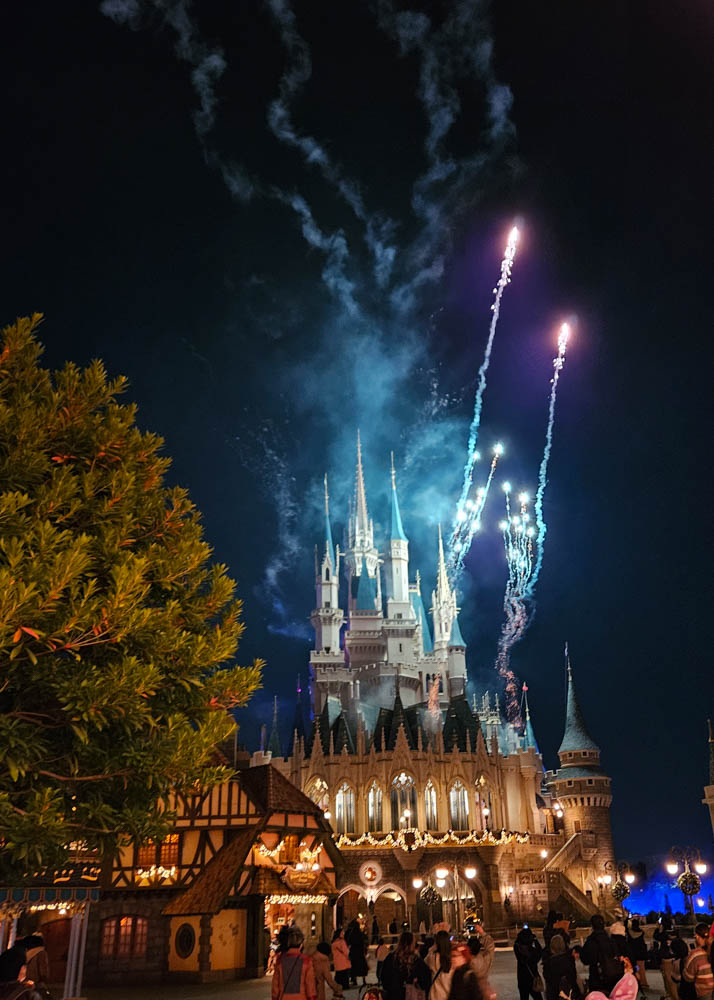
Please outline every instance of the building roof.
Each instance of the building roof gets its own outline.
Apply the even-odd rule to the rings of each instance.
[[[449,643],[449,647],[457,647],[466,648],[466,644],[461,633],[458,620],[458,616],[455,616],[453,620],[450,634]]]
[[[589,767],[579,766],[566,766],[556,770],[554,780],[577,779],[599,777],[608,777],[598,766]]]
[[[245,861],[259,830],[259,825],[251,825],[243,830],[219,850],[200,872],[186,891],[169,902],[163,910],[163,914],[172,916],[210,913],[217,913],[223,906],[234,885],[238,873]],[[269,765],[248,770],[264,772],[276,770]]]
[[[245,791],[257,807],[264,813],[277,812],[305,813],[322,817],[322,810],[308,797],[294,785],[276,768],[268,764],[247,768],[237,772],[237,778]]]
[[[451,749],[455,743],[461,752],[467,752],[467,733],[471,750],[475,750],[480,727],[479,720],[474,714],[465,695],[452,697],[447,708],[443,731],[444,748]]]
[[[594,750],[599,752],[599,747],[588,733],[575,691],[571,668],[568,666],[568,685],[565,732],[558,753],[586,750]]]
[[[421,625],[422,633],[422,640],[424,653],[429,653],[433,652],[433,643],[431,634],[425,609],[421,595],[418,591],[410,591],[410,598],[417,620]]]
[[[336,566],[335,555],[329,513],[329,499],[327,479],[326,474],[324,479],[325,501],[325,552],[330,560],[333,570]]]

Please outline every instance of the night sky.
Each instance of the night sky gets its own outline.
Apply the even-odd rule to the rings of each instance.
[[[693,841],[714,864],[709,817],[700,802],[707,777],[706,718],[714,709],[711,663],[711,236],[703,219],[711,200],[713,7],[708,1],[604,4],[440,3],[395,8],[388,3],[183,3],[109,0],[106,5],[13,4],[3,30],[3,210],[2,322],[42,310],[47,364],[103,358],[111,374],[126,373],[142,426],[164,436],[174,480],[186,486],[203,513],[207,537],[238,583],[248,626],[239,657],[267,659],[264,688],[241,717],[241,737],[251,748],[278,692],[286,739],[296,675],[307,671],[314,543],[319,542],[321,479],[330,476],[336,539],[340,539],[352,483],[357,426],[365,446],[368,501],[378,535],[386,521],[390,450],[394,450],[405,527],[427,600],[434,584],[437,522],[450,523],[459,489],[476,376],[486,340],[492,295],[508,228],[520,216],[525,234],[503,307],[486,391],[480,440],[485,451],[500,438],[507,448],[497,480],[534,490],[542,451],[557,324],[571,315],[578,321],[561,381],[545,510],[549,531],[533,624],[512,657],[515,670],[527,681],[535,730],[548,767],[554,765],[564,718],[563,644],[568,639],[581,703],[613,780],[616,852],[630,860]],[[479,685],[492,681],[506,571],[501,542],[502,492],[493,490],[459,595],[470,675]]]

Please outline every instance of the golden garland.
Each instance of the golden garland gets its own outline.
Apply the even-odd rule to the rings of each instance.
[[[336,845],[339,849],[346,848],[356,848],[362,846],[400,848],[406,852],[425,846],[443,846],[448,844],[482,846],[501,846],[515,842],[523,844],[530,840],[530,835],[526,833],[508,832],[503,829],[497,837],[490,831],[471,831],[463,837],[451,830],[439,837],[435,837],[427,831],[423,832],[416,828],[394,831],[377,838],[368,832],[356,837],[342,833],[336,840]]]
[[[265,904],[266,908],[272,904],[287,904],[291,905],[308,904],[317,905],[327,903],[327,896],[323,894],[289,894],[274,894],[270,895],[265,898]]]

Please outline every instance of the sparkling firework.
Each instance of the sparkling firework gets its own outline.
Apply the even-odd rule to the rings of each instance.
[[[537,530],[537,553],[535,565],[528,587],[529,596],[532,597],[542,565],[547,526],[543,514],[543,499],[547,483],[547,473],[549,460],[551,452],[557,390],[560,373],[564,366],[567,344],[571,329],[568,323],[564,322],[560,328],[558,339],[558,355],[553,361],[554,374],[551,383],[548,420],[545,446],[539,470],[539,478],[534,510]]]
[[[474,467],[480,456],[477,447],[483,399],[486,386],[486,378],[498,321],[503,293],[510,280],[520,234],[518,229],[515,225],[510,231],[504,257],[501,263],[501,271],[499,280],[494,290],[494,300],[491,307],[492,315],[487,343],[483,359],[479,369],[473,416],[469,432],[468,455],[464,469],[463,484],[454,520],[448,555],[449,562],[455,566],[457,561],[461,564],[468,548],[464,548],[465,537],[461,529],[465,520],[472,520],[475,524],[475,519],[469,519],[467,505],[472,485]],[[461,548],[456,551],[456,544],[461,544]]]
[[[454,586],[463,567],[463,561],[470,548],[474,535],[481,528],[481,517],[495,473],[498,462],[504,450],[503,445],[499,443],[494,446],[488,475],[485,484],[477,489],[474,498],[467,498],[463,509],[457,513],[457,522],[452,536],[447,564],[450,583]]]
[[[506,715],[509,721],[520,727],[522,721],[518,682],[510,664],[510,653],[512,648],[523,636],[530,622],[529,603],[529,587],[533,570],[534,543],[537,533],[531,522],[531,516],[528,508],[529,498],[528,493],[520,493],[518,500],[519,506],[517,514],[512,512],[511,501],[511,483],[503,483],[506,507],[506,519],[500,523],[508,568],[508,578],[504,595],[504,621],[499,639],[496,668],[505,684]]]

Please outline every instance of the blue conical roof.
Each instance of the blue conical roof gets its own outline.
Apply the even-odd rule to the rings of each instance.
[[[562,742],[559,749],[559,753],[576,751],[589,750],[599,751],[599,747],[588,733],[576,695],[571,669],[568,667],[568,687],[565,730]]]
[[[526,724],[524,736],[524,744],[526,749],[533,748],[538,754],[540,751],[535,736],[529,712],[526,717]]]
[[[458,616],[455,616],[452,623],[449,641],[449,646],[460,647],[466,648],[466,644],[462,636],[458,620]]]
[[[393,484],[391,496],[391,540],[395,539],[408,541],[403,528],[397,494],[396,488]]]
[[[410,598],[413,609],[418,622],[420,622],[422,629],[422,640],[424,653],[431,653],[433,650],[433,643],[426,613],[421,595],[417,590],[410,592]]]
[[[356,597],[356,610],[367,611],[376,611],[376,595],[374,586],[374,582],[368,573],[366,567],[363,567],[359,578]]]
[[[329,558],[333,569],[336,567],[335,555],[329,515],[329,501],[327,481],[327,476],[325,475],[324,483],[325,495],[325,501],[324,505],[325,511],[325,551]]]

